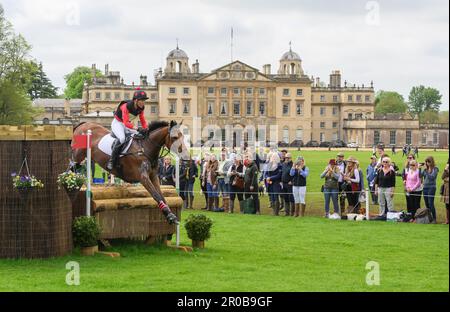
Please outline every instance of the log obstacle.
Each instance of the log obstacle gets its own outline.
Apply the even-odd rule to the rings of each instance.
[[[72,126],[0,126],[0,258],[43,258],[63,256],[71,252],[72,248],[72,207],[65,190],[58,190],[56,182],[58,175],[66,170],[71,152],[70,144],[72,135]],[[30,173],[43,182],[45,188],[26,192],[21,194],[13,187],[11,173],[16,172],[17,174],[26,155]]]
[[[139,239],[143,239],[151,242],[160,240],[164,241],[167,236],[176,232],[176,226],[168,223],[163,215],[160,211],[156,202],[142,185],[129,185],[110,186],[100,186],[94,185],[91,190],[92,194],[91,203],[92,215],[95,216],[101,228],[101,239],[105,240],[121,238]],[[174,187],[168,186],[161,186],[163,194],[169,206],[180,220],[183,201],[178,195]],[[86,214],[86,190],[82,188],[77,197],[73,203],[73,217],[81,216]]]

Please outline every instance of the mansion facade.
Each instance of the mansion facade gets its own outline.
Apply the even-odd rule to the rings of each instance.
[[[282,55],[276,72],[272,72],[271,65],[266,65],[260,70],[240,61],[234,61],[208,73],[201,73],[198,60],[190,66],[188,54],[178,47],[168,54],[165,68],[155,71],[155,85],[148,84],[147,77],[141,74],[139,84],[125,85],[118,71],[111,71],[106,64],[104,77],[96,77],[96,64],[92,65],[93,83],[85,86],[83,93],[84,115],[107,126],[111,123],[113,112],[120,101],[130,99],[134,90],[138,87],[147,92],[149,97],[145,113],[148,120],[183,121],[183,130],[193,143],[211,140],[237,145],[246,141],[291,143],[301,141],[305,143],[312,141],[320,142],[342,140],[346,142],[355,142],[363,146],[370,146],[374,144],[373,131],[367,127],[368,120],[376,120],[374,109],[375,94],[373,83],[357,85],[349,85],[338,70],[332,71],[327,82],[305,75],[300,56],[291,49]],[[399,140],[394,144],[401,145],[406,143],[406,129],[400,128],[397,133]]]

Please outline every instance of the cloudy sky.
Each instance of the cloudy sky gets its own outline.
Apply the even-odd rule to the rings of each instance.
[[[110,70],[120,71],[127,83],[138,82],[140,73],[153,77],[153,70],[164,65],[166,56],[175,46],[178,37],[180,47],[188,53],[191,64],[198,58],[202,72],[208,72],[230,62],[230,29],[234,28],[234,58],[260,69],[267,63],[272,64],[272,71],[277,70],[280,56],[289,49],[289,42],[303,60],[303,67],[307,74],[317,76],[326,81],[331,70],[340,69],[345,79],[353,83],[368,85],[372,79],[376,89],[395,90],[407,97],[412,86],[421,84],[438,88],[443,95],[442,109],[449,109],[449,4],[447,0],[387,0],[375,1],[353,0],[281,0],[273,1],[251,0],[183,0],[158,1],[112,0],[107,1],[77,0],[2,0],[6,16],[33,47],[32,56],[44,64],[44,68],[56,86],[64,88],[64,75],[80,64],[88,66],[94,63],[103,70],[104,64],[110,63]]]

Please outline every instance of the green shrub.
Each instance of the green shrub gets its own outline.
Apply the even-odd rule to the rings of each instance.
[[[73,240],[75,246],[84,247],[89,247],[96,246],[100,235],[101,230],[95,218],[95,217],[82,216],[75,219],[73,223]]]
[[[185,227],[189,238],[195,241],[204,241],[210,239],[210,231],[213,224],[212,220],[206,216],[201,214],[191,214],[187,219],[185,223]]]

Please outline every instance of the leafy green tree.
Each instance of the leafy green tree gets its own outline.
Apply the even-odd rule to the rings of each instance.
[[[441,104],[442,95],[440,93],[438,89],[422,86],[417,86],[412,88],[409,95],[409,108],[410,112],[420,115],[422,112],[429,111],[434,111],[438,112]]]
[[[33,67],[30,60],[28,58],[31,47],[21,35],[16,35],[10,22],[5,19],[3,7],[0,4],[0,80],[6,79],[15,83],[17,87],[22,87],[26,90],[30,84],[32,71],[30,71]]]
[[[448,124],[449,122],[449,111],[443,111],[439,112],[439,123]]]
[[[31,124],[33,122],[33,118],[41,112],[40,110],[33,107],[31,101],[23,89],[17,88],[16,84],[8,80],[0,81],[0,124],[15,125]]]
[[[406,104],[402,95],[396,92],[392,91],[384,91],[382,90],[377,93],[375,101],[375,112],[379,114],[396,113],[405,113],[408,108],[407,104]]]
[[[425,111],[421,113],[420,112],[419,119],[422,124],[423,123],[438,123],[439,121],[439,113],[440,112],[428,110],[430,111]]]
[[[85,83],[92,84],[92,72],[90,68],[85,66],[80,66],[75,68],[72,72],[68,74],[64,77],[66,82],[66,88],[64,92],[66,98],[82,98],[83,89]],[[102,77],[102,73],[98,70],[96,72],[97,77]]]
[[[33,72],[32,77],[31,85],[28,91],[29,97],[33,100],[37,98],[57,98],[57,87],[55,87],[47,76],[43,69],[42,63],[37,64],[33,62],[35,69]]]

